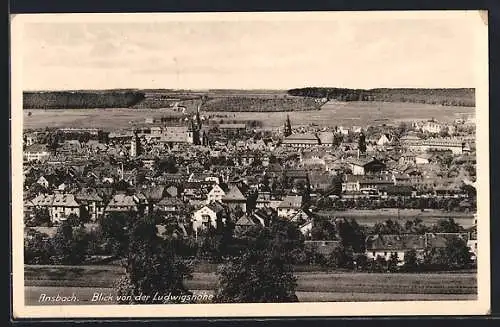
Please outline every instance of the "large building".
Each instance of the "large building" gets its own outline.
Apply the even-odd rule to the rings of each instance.
[[[421,151],[450,151],[454,154],[461,154],[469,147],[466,143],[459,139],[449,138],[437,138],[435,139],[429,139],[422,141],[420,148],[421,148]]]
[[[304,133],[302,134],[292,134],[284,138],[282,142],[282,145],[287,147],[306,148],[314,146],[320,145],[320,141],[318,137],[314,134],[308,133]]]

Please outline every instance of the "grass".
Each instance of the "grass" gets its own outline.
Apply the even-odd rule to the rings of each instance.
[[[419,274],[399,273],[389,274],[367,273],[337,272],[323,272],[319,271],[314,273],[308,272],[296,272],[298,282],[297,291],[304,292],[349,293],[404,294],[477,294],[477,289],[476,273],[431,273]],[[97,267],[87,266],[72,267],[68,266],[25,266],[25,285],[33,287],[112,287],[114,281],[124,274],[122,269],[114,266],[101,266]],[[193,272],[193,278],[185,282],[188,289],[203,290],[212,290],[216,288],[218,278],[214,272]]]
[[[231,115],[240,120],[259,120],[263,122],[265,128],[275,127],[281,127],[288,113],[293,126],[313,124],[323,125],[326,123],[332,125],[363,125],[378,122],[382,119],[389,124],[402,120],[427,119],[433,117],[438,120],[449,121],[460,117],[464,114],[474,114],[475,107],[460,107],[391,102],[353,102],[343,103],[329,102],[317,111],[271,112],[210,112],[210,115]],[[178,114],[170,109],[125,109],[116,108],[112,109],[38,110],[23,110],[24,128],[67,127],[89,127],[107,129],[121,129],[130,127],[129,121],[136,121],[143,122],[146,117],[169,114],[173,115]],[[32,116],[27,116],[30,111]]]

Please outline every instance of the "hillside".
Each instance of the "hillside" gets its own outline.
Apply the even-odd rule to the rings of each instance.
[[[156,90],[135,90],[131,89],[90,91],[86,90],[72,91],[32,91],[23,93],[23,109],[77,109],[110,108],[154,109],[165,108],[172,108],[176,103],[180,110],[194,111],[202,99],[204,111],[230,112],[271,112],[319,110],[327,100],[354,101],[401,102],[452,106],[475,107],[475,94],[474,89],[393,89],[384,88],[364,90],[356,89],[313,87],[307,87],[288,90],[173,90],[166,89]]]

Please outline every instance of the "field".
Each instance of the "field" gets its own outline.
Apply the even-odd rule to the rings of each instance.
[[[170,109],[141,109],[119,108],[111,109],[74,109],[70,110],[62,109],[38,110],[23,110],[23,129],[35,129],[49,127],[57,127],[74,128],[78,127],[87,128],[97,128],[105,130],[114,130],[131,128],[131,122],[144,122],[145,118],[165,115],[181,117],[181,114]],[[27,115],[31,111],[31,116]]]
[[[276,112],[209,112],[210,115],[221,116],[241,120],[259,120],[263,122],[265,128],[272,128],[281,127],[288,113],[293,126],[314,124],[321,125],[351,126],[355,125],[362,126],[367,124],[396,123],[400,121],[426,119],[434,118],[441,121],[449,121],[466,116],[474,115],[475,107],[460,107],[420,104],[391,102],[328,102],[319,110],[310,111]],[[118,129],[129,128],[131,121],[143,121],[147,117],[166,115],[179,115],[179,113],[169,109],[140,109],[119,108],[115,109],[75,109],[67,110],[63,109],[43,110],[23,110],[24,128],[67,127],[89,127],[107,129]]]
[[[297,295],[300,301],[341,301],[428,300],[475,299],[477,292],[476,274],[472,272],[455,273],[393,274],[338,272],[296,272],[298,280]],[[77,294],[81,304],[88,302],[94,292],[113,293],[113,281],[119,278],[123,273],[121,268],[113,266],[25,266],[25,297],[28,305],[36,305],[41,294],[66,295]],[[216,286],[217,278],[214,272],[194,272],[193,279],[186,281],[185,285],[196,293],[203,292],[212,293]]]
[[[320,215],[326,217],[343,217],[356,220],[359,224],[367,226],[372,226],[379,222],[384,222],[389,219],[396,221],[402,224],[409,220],[413,220],[416,218],[420,218],[426,226],[431,226],[435,224],[440,220],[451,218],[459,225],[466,229],[472,227],[474,223],[474,218],[472,214],[458,213],[457,212],[449,213],[438,210],[427,209],[426,211],[422,212],[420,210],[412,209],[403,209],[399,210],[395,209],[361,210],[352,209],[345,211],[322,211],[317,213]]]

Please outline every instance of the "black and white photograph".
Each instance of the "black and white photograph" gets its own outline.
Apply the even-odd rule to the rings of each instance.
[[[179,317],[485,314],[489,311],[489,168],[487,16],[479,11],[391,12],[364,12],[88,14],[17,15],[12,18],[12,211],[14,314],[20,317]]]

